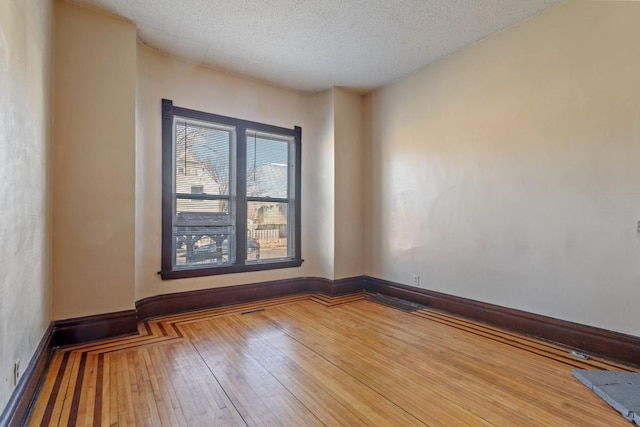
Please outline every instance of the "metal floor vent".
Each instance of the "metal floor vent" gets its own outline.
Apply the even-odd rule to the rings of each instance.
[[[426,308],[425,306],[415,303],[398,298],[384,295],[380,294],[375,295],[366,297],[365,300],[377,303],[396,309],[406,312],[411,312]]]
[[[257,309],[241,312],[240,315],[244,315],[256,313],[262,312],[266,310],[265,308],[260,308],[258,309]]]

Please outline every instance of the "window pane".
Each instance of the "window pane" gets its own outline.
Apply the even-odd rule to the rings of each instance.
[[[290,140],[283,137],[271,136],[254,132],[255,131],[247,131],[247,196],[261,197],[288,198],[289,167],[289,148]]]
[[[248,202],[247,221],[247,230],[248,234],[247,243],[247,260],[286,258],[291,256],[291,251],[289,247],[289,203],[255,202]]]
[[[213,264],[232,263],[235,258],[234,254],[235,242],[233,236],[233,222],[229,210],[228,200],[201,200],[180,199],[176,200],[176,214],[174,218],[173,236],[174,248],[174,266],[184,266],[198,264]]]
[[[218,194],[228,195],[230,187],[230,148],[233,141],[233,132],[227,128],[204,124],[200,122],[176,118],[174,127],[175,131],[175,193],[194,193],[220,195]]]

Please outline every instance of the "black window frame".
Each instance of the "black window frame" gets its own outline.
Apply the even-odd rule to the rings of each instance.
[[[302,264],[301,247],[301,128],[295,125],[292,129],[175,106],[171,100],[162,99],[162,223],[161,278],[166,280],[234,273],[298,267]],[[188,119],[234,127],[236,131],[235,192],[236,203],[235,216],[235,260],[233,264],[214,266],[207,264],[180,266],[173,266],[173,224],[176,196],[174,186],[174,138],[173,129],[175,117]],[[247,205],[252,197],[247,196],[246,185],[246,146],[247,130],[270,134],[292,137],[294,150],[294,175],[293,179],[294,191],[286,200],[293,205],[293,215],[289,215],[289,220],[294,223],[290,228],[293,233],[293,245],[291,257],[275,259],[246,262],[247,230]],[[281,199],[272,199],[277,202]]]

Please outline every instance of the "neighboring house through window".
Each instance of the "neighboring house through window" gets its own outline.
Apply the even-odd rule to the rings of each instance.
[[[302,262],[300,250],[300,166],[301,127],[290,129],[178,107],[169,100],[162,100],[163,185],[162,220],[162,278],[167,279],[300,266]]]

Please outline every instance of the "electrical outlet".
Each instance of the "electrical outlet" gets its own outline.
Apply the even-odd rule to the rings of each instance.
[[[420,275],[414,274],[413,277],[413,284],[414,286],[418,286],[420,285],[419,276]]]
[[[14,362],[13,377],[13,385],[14,387],[17,386],[20,376],[20,364],[19,360],[16,360],[15,364]]]

